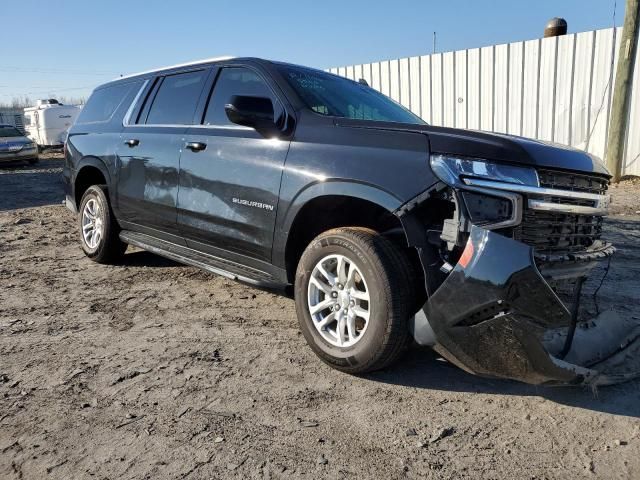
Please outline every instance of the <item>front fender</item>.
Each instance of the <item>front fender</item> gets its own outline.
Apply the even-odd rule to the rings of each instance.
[[[281,198],[278,213],[277,228],[274,240],[273,259],[275,265],[285,266],[285,254],[287,240],[293,224],[300,211],[309,201],[328,196],[337,196],[350,197],[371,202],[391,212],[397,210],[403,203],[398,197],[377,187],[364,183],[342,180],[326,180],[310,184],[300,191],[290,201],[286,202]]]

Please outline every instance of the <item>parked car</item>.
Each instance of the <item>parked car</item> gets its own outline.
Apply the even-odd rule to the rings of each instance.
[[[612,316],[578,323],[577,310],[581,284],[598,261],[614,254],[614,247],[600,238],[609,201],[607,190],[610,176],[600,160],[584,152],[518,137],[430,126],[405,108],[365,85],[318,70],[253,58],[222,58],[162,69],[119,79],[96,88],[68,136],[64,172],[68,208],[77,213],[81,245],[87,256],[98,263],[116,262],[130,244],[252,285],[289,289],[294,295],[300,330],[315,353],[330,366],[346,372],[361,373],[383,368],[397,359],[411,340],[430,346],[453,363],[475,374],[516,379],[532,383],[610,383],[637,376],[637,360],[639,321]]]
[[[0,124],[0,162],[24,160],[32,164],[38,162],[38,153],[36,144],[24,135],[14,126],[6,124]]]
[[[61,104],[55,99],[48,99],[44,100],[38,100],[37,105],[33,107],[24,108],[24,126],[28,136],[38,145],[39,151],[52,148],[62,148],[68,131],[81,110],[78,106]]]

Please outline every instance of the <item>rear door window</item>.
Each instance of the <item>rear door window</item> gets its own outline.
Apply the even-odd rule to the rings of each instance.
[[[76,122],[78,124],[82,124],[102,122],[106,122],[110,120],[115,112],[132,88],[136,87],[140,88],[140,82],[133,82],[135,83],[119,84],[99,89],[94,91],[83,108]]]
[[[265,81],[255,72],[247,68],[241,67],[229,67],[221,70],[216,81],[205,115],[204,120],[204,125],[233,125],[228,118],[225,111],[225,105],[229,103],[231,97],[235,95],[261,97],[271,98],[274,106],[274,120],[277,120],[283,113],[283,108]]]
[[[145,123],[159,125],[183,125],[192,124],[194,113],[208,73],[205,69],[192,72],[171,75],[164,77],[151,106]]]

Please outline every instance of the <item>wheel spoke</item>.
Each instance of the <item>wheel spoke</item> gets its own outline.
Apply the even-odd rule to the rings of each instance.
[[[332,312],[325,317],[319,322],[316,324],[318,329],[321,329],[325,327],[329,324],[335,321],[335,312],[332,311]]]
[[[321,280],[317,278],[312,274],[310,278],[310,282],[314,284],[317,288],[324,292],[326,295],[330,295],[331,291],[331,286],[330,286],[326,284]]]
[[[330,286],[334,286],[336,284],[337,278],[328,272],[320,262],[316,267],[319,272],[325,277],[327,281]]]
[[[368,292],[361,291],[356,289],[353,289],[350,293],[351,297],[357,299],[357,300],[370,301],[370,298]]]
[[[334,304],[334,303],[333,299],[329,298],[324,300],[319,303],[315,304],[317,305],[310,306],[310,312],[313,316],[314,315],[329,307]]]
[[[339,256],[337,260],[337,268],[336,272],[337,276],[337,279],[339,283],[345,284],[347,280],[347,274],[346,269],[349,265],[345,257]]]
[[[343,314],[338,320],[336,330],[336,338],[338,346],[342,346],[343,342],[344,334],[345,321],[345,317]]]
[[[364,319],[364,320],[368,321],[369,317],[369,311],[362,308],[363,307],[358,306],[354,306],[353,308],[352,306],[352,310],[356,316],[357,316]]]
[[[356,318],[354,315],[350,315],[347,320],[347,329],[349,340],[350,341],[354,341],[356,338],[356,329],[355,322]]]
[[[89,222],[91,223],[88,223],[83,226],[83,230],[84,232],[88,232],[88,231],[93,229],[94,227],[94,226],[93,222]]]
[[[345,288],[351,288],[354,286],[355,280],[355,274],[359,272],[355,266],[356,265],[351,264],[350,267],[345,284]]]

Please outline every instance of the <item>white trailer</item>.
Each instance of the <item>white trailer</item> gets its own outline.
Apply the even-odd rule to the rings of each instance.
[[[75,121],[81,109],[80,107],[60,104],[56,99],[49,99],[47,100],[38,100],[36,107],[28,107],[24,109],[24,128],[28,137],[32,139],[38,146],[40,150],[45,148],[58,147],[63,145],[68,131]]]

